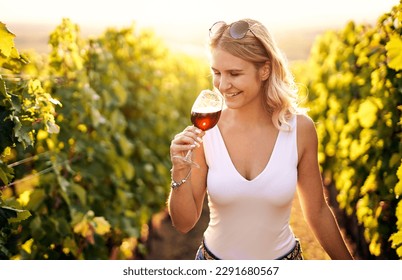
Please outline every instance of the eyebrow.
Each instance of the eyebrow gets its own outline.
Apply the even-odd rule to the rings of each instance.
[[[242,72],[245,70],[241,69],[228,69],[223,71],[230,72]],[[211,67],[211,70],[214,71],[219,71],[219,70],[213,67]]]

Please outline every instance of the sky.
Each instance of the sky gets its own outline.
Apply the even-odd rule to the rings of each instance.
[[[66,17],[83,24],[108,25],[112,24],[121,25],[126,25],[135,20],[145,25],[178,24],[183,27],[198,23],[210,24],[221,19],[231,21],[244,17],[252,17],[271,25],[289,25],[330,24],[351,19],[355,19],[361,21],[370,20],[376,17],[382,12],[388,11],[393,6],[397,4],[400,0],[269,0],[201,0],[111,0],[33,0],[0,0],[1,18],[6,21],[41,22],[58,23],[61,17]]]
[[[350,20],[360,23],[373,23],[381,14],[390,11],[392,7],[398,4],[400,0],[241,0],[136,0],[6,0],[0,0],[0,20],[13,32],[14,24],[18,23],[18,29],[22,25],[29,26],[46,23],[55,27],[60,24],[62,18],[69,18],[80,26],[82,33],[91,32],[96,29],[103,30],[107,27],[126,27],[134,23],[139,27],[145,27],[154,29],[156,33],[166,38],[191,41],[203,34],[207,35],[209,27],[216,21],[223,20],[229,23],[244,18],[253,18],[259,20],[273,32],[281,30],[314,27],[324,28],[329,27],[343,26]]]

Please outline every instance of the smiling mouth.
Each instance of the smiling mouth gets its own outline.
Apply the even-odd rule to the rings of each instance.
[[[230,97],[234,97],[240,94],[240,92],[236,92],[238,93],[226,94],[225,95],[225,96]]]

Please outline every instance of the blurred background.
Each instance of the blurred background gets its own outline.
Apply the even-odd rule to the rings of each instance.
[[[230,22],[249,17],[261,21],[274,35],[281,44],[290,58],[304,58],[308,52],[315,35],[329,28],[340,28],[350,20],[360,23],[375,23],[379,15],[390,10],[397,0],[354,0],[324,1],[308,0],[304,1],[290,0],[275,1],[253,0],[243,2],[226,0],[218,1],[213,0],[197,1],[120,0],[110,1],[101,0],[96,2],[75,0],[65,1],[40,0],[36,1],[22,0],[17,1],[3,0],[0,6],[2,13],[2,20],[12,32],[17,34],[16,43],[19,48],[32,48],[40,52],[48,51],[48,34],[64,18],[69,18],[73,22],[79,25],[83,36],[97,35],[104,31],[106,27],[122,27],[129,26],[134,22],[140,28],[152,28],[157,35],[162,37],[171,48],[195,55],[205,56],[205,44],[210,26],[215,22],[221,20]]]
[[[170,188],[170,171],[169,147],[172,137],[190,123],[189,111],[196,96],[202,89],[212,86],[205,45],[210,25],[219,20],[231,22],[244,18],[254,18],[266,25],[287,57],[310,115],[316,123],[320,142],[319,157],[326,195],[355,259],[402,259],[402,115],[402,3],[398,0],[354,0],[320,1],[310,0],[188,1],[124,0],[106,1],[2,0],[0,6],[0,259],[193,259],[208,222],[208,209],[206,205],[200,221],[194,229],[184,236],[175,231],[166,210],[166,201]],[[300,238],[306,259],[329,259],[304,221],[296,196],[291,221],[295,234]]]

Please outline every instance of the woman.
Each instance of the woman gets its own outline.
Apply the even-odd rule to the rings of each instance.
[[[199,219],[206,193],[208,197],[210,212],[210,221],[195,259],[303,259],[299,241],[294,235],[289,223],[292,202],[297,188],[305,219],[322,246],[332,259],[353,259],[341,235],[336,221],[324,197],[322,180],[317,159],[317,136],[314,123],[298,105],[297,89],[283,57],[266,28],[258,21],[247,19],[231,23],[217,22],[210,29],[211,68],[213,75],[213,85],[223,95],[226,105],[216,126],[205,133],[191,125],[172,139],[170,150],[172,165],[172,189],[168,201],[168,208],[173,224],[179,232],[185,233],[192,229]],[[193,150],[194,161],[201,167],[196,169],[175,157]]]

